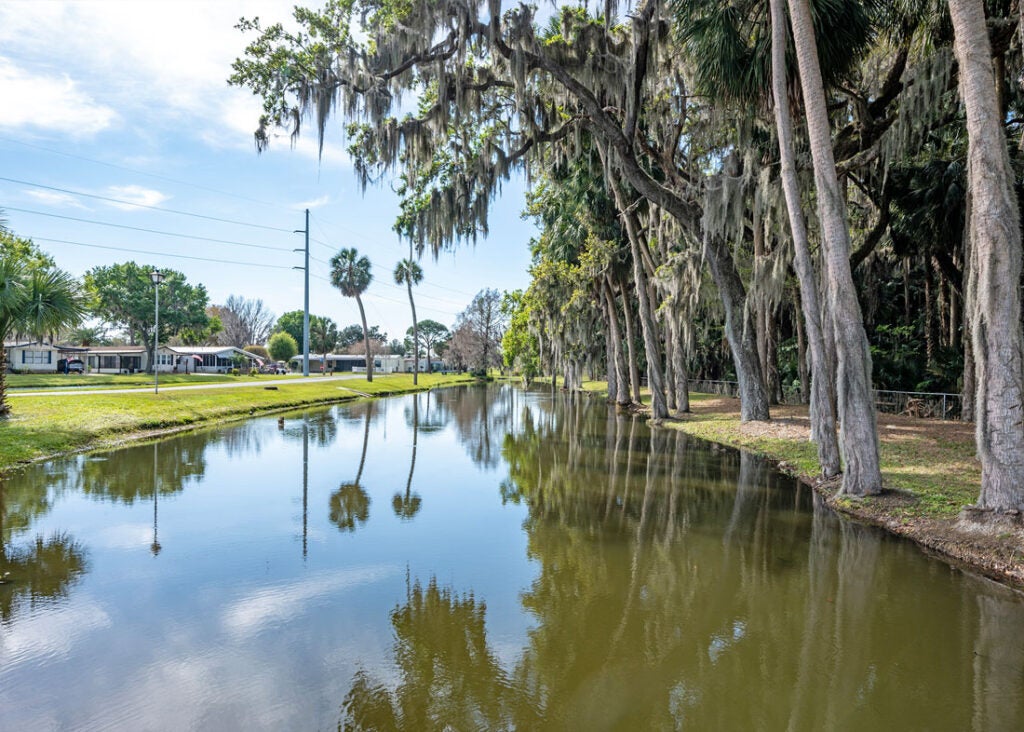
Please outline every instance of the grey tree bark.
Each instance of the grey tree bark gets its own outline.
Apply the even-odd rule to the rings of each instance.
[[[635,351],[635,330],[632,308],[624,278],[620,282],[620,292],[622,296],[627,343],[627,353],[629,370],[630,386],[634,401],[638,404],[642,404],[641,385],[638,362]]]
[[[828,278],[828,308],[833,323],[837,360],[837,389],[838,415],[841,426],[841,448],[844,468],[841,495],[864,496],[880,493],[882,486],[876,418],[872,393],[870,351],[849,263],[850,245],[845,203],[836,174],[827,105],[817,52],[817,47],[808,0],[788,0],[794,42],[800,75],[817,193],[818,210],[823,235],[824,263]]]
[[[673,313],[669,314],[669,325],[672,335],[672,346],[669,355],[673,365],[673,382],[671,386],[675,393],[676,409],[677,413],[685,413],[690,411],[690,406],[688,390],[688,380],[686,363],[685,344],[683,343],[682,332],[679,326],[679,318]]]
[[[982,466],[982,482],[978,505],[984,509],[1007,510],[1024,508],[1024,340],[1021,333],[1021,297],[1019,287],[1022,263],[1022,252],[1019,211],[1012,187],[1014,175],[1010,166],[992,66],[991,49],[982,0],[948,0],[955,37],[954,49],[960,71],[960,90],[967,116],[969,171],[968,185],[971,192],[970,263],[966,310],[970,315],[976,373],[975,417],[977,450]]]
[[[840,465],[835,412],[829,387],[829,377],[815,275],[801,203],[800,193],[796,170],[793,136],[785,69],[786,28],[784,0],[770,0],[772,24],[772,85],[781,164],[781,177],[795,250],[794,265],[799,281],[800,299],[806,331],[811,373],[810,406],[811,439],[815,442],[822,474],[827,478],[838,474]]]
[[[609,364],[609,374],[614,373],[617,386],[614,398],[617,404],[627,407],[631,402],[627,372],[624,360],[622,339],[615,302],[609,275],[605,275],[602,284],[602,289],[608,314],[610,334],[610,351],[612,352],[613,362]]]
[[[363,329],[367,375],[367,381],[372,383],[373,377],[373,361],[367,323],[365,315],[365,311],[360,297],[357,294],[356,299],[359,309]]]

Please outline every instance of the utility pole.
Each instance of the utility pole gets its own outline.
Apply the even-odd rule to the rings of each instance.
[[[304,251],[304,267],[293,267],[293,269],[304,269],[304,305],[303,328],[303,377],[309,377],[309,356],[310,334],[309,311],[309,211],[308,207],[305,211],[305,230],[296,230],[296,233],[304,233],[305,239],[304,249],[295,249],[294,251]]]

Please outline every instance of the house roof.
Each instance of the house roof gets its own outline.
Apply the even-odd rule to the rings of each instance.
[[[226,346],[161,346],[161,348],[177,354],[186,355],[218,355],[228,353],[238,353],[250,358],[261,358],[257,355],[236,347]]]
[[[90,354],[104,355],[113,355],[130,353],[131,354],[146,353],[146,346],[120,345],[122,346],[94,346],[87,349]]]

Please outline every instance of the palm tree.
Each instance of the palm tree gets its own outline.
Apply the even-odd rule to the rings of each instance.
[[[0,259],[0,342],[6,340],[14,332],[25,332],[39,338],[80,322],[85,312],[85,302],[77,282],[70,274],[55,268],[32,267],[14,255]],[[6,401],[6,352],[0,345],[0,418],[7,416],[11,410]]]
[[[331,272],[330,279],[333,286],[340,290],[344,297],[355,297],[359,308],[363,330],[366,357],[367,381],[372,383],[373,371],[373,363],[368,328],[361,296],[367,289],[372,280],[371,265],[370,260],[365,256],[360,256],[355,247],[341,250],[330,259]]]
[[[418,329],[418,324],[412,292],[412,285],[421,283],[423,276],[423,271],[419,264],[412,259],[412,247],[410,243],[410,257],[399,261],[394,271],[394,278],[397,285],[405,284],[407,288],[413,320],[414,376],[414,385],[418,384],[418,356],[419,352]],[[430,356],[429,351],[426,355],[429,362]]]
[[[879,493],[882,488],[879,445],[872,388],[872,370],[870,350],[850,266],[850,239],[845,200],[837,178],[828,111],[809,0],[788,0],[794,42],[804,103],[822,233],[823,259],[827,280],[827,309],[832,319],[838,365],[836,382],[844,473],[841,494],[864,496]]]
[[[397,492],[393,497],[392,504],[395,515],[404,520],[412,519],[420,509],[422,501],[420,496],[411,492],[411,484],[415,468],[419,425],[418,394],[413,394],[412,418],[413,434],[411,464],[404,495]],[[428,401],[430,392],[428,390],[427,395]]]
[[[331,494],[329,501],[329,520],[341,531],[354,532],[359,525],[365,524],[369,517],[370,497],[361,485],[361,477],[365,465],[370,425],[373,415],[374,405],[371,401],[366,403],[362,452],[356,477],[354,481],[341,484],[338,490]]]
[[[327,375],[327,361],[328,353],[336,346],[338,339],[338,331],[336,323],[330,318],[323,316],[310,316],[310,335],[311,345],[314,345],[319,352],[324,353],[322,374]]]
[[[1020,330],[1021,300],[1018,287],[1022,265],[1022,245],[1019,225],[1020,217],[1014,189],[1014,172],[1007,153],[1003,117],[992,75],[991,49],[982,0],[949,0],[968,134],[968,179],[970,192],[969,271],[966,305],[969,309],[975,361],[976,389],[975,399],[977,452],[982,464],[982,482],[978,505],[981,509],[1015,510],[1024,505],[1024,431],[1021,427],[1024,398],[1024,349]]]

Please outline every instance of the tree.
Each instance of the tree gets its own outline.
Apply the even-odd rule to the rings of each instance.
[[[850,240],[845,201],[837,178],[827,102],[821,73],[809,0],[788,0],[816,186],[818,215],[821,224],[828,297],[827,308],[832,321],[837,357],[837,395],[844,469],[841,493],[856,496],[877,495],[882,489],[879,446],[871,378],[872,371],[870,351],[850,267]]]
[[[150,372],[155,362],[153,355],[154,295],[150,274],[155,268],[130,261],[122,264],[94,267],[85,274],[85,285],[92,302],[92,311],[107,322],[124,329],[133,343],[141,342],[147,349]],[[161,286],[160,303],[160,327],[159,340],[164,343],[171,337],[189,329],[206,328],[210,319],[206,313],[207,293],[203,285],[189,285],[182,273],[169,269],[162,269],[165,278]]]
[[[0,419],[9,416],[10,408],[6,400],[6,350],[2,345],[13,333],[27,333],[39,339],[46,335],[77,324],[85,314],[85,303],[78,282],[67,273],[57,268],[27,240],[20,240],[0,228],[0,241],[4,244],[0,261]]]
[[[373,360],[370,347],[370,337],[361,296],[366,290],[372,280],[371,264],[367,256],[360,256],[355,248],[343,249],[331,258],[330,263],[331,272],[330,274],[331,284],[336,288],[346,297],[355,297],[359,310],[362,323],[365,347],[367,376],[367,381],[372,383],[373,371]]]
[[[801,208],[800,190],[797,175],[785,58],[787,30],[784,0],[770,0],[772,47],[772,90],[781,166],[781,176],[795,252],[794,265],[799,281],[800,293],[809,349],[811,377],[811,419],[812,439],[816,442],[820,468],[826,479],[840,472],[840,463],[836,432],[835,413],[830,387],[831,379],[828,366],[818,298],[817,284],[804,217]]]
[[[236,295],[230,295],[224,305],[211,305],[211,315],[217,315],[221,320],[223,328],[217,338],[218,344],[241,347],[245,344],[264,344],[270,334],[275,322],[275,315],[267,309],[261,299],[251,299]]]
[[[297,310],[284,313],[278,319],[274,327],[274,332],[283,332],[289,334],[295,342],[297,346],[297,353],[305,353],[303,334],[303,330],[304,310]]]
[[[500,348],[506,320],[501,310],[501,295],[496,289],[484,289],[478,293],[470,304],[458,317],[456,328],[462,335],[464,342],[460,344],[462,351],[460,355],[471,368],[485,369],[502,366]]]
[[[270,361],[270,355],[268,350],[265,346],[254,344],[247,344],[242,349],[257,356],[266,361]]]
[[[1015,174],[1011,167],[1001,120],[1006,116],[1000,109],[993,73],[992,54],[982,0],[948,0],[955,36],[955,51],[961,74],[960,88],[967,116],[968,146],[968,184],[971,191],[969,269],[967,301],[973,344],[977,389],[975,398],[977,451],[982,465],[982,481],[978,507],[1000,511],[1024,510],[1024,346],[1022,342],[1020,281],[1022,265],[1020,214],[1013,185]]]
[[[269,354],[274,361],[280,361],[288,363],[298,352],[298,345],[293,337],[289,333],[281,331],[272,335],[268,343],[268,350]]]
[[[412,286],[421,282],[424,275],[421,267],[412,257],[412,245],[410,242],[410,258],[402,260],[397,264],[394,273],[395,284],[406,284],[413,320],[412,332],[414,343],[419,343],[419,329],[412,292]],[[413,376],[414,384],[418,384],[418,375],[419,369],[418,354],[414,358]],[[427,353],[428,361],[428,372],[430,371],[429,358],[429,349]]]
[[[310,317],[310,329],[311,349],[323,355],[323,367],[322,371],[326,376],[327,370],[327,355],[337,346],[338,334],[337,325],[332,319],[322,316]]]
[[[450,336],[450,330],[440,322],[430,319],[419,322],[418,335],[413,328],[407,329],[407,351],[412,350],[414,359],[418,361],[421,353],[427,361],[427,369],[428,373],[432,371],[432,355],[438,355],[437,348],[446,342]]]
[[[524,294],[520,289],[510,293],[506,292],[502,301],[502,311],[510,323],[502,338],[502,354],[505,367],[517,370],[522,376],[524,385],[529,387],[532,381],[539,373],[539,353],[537,347],[537,340],[530,332],[530,308]]]

